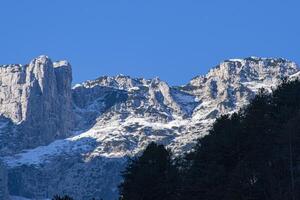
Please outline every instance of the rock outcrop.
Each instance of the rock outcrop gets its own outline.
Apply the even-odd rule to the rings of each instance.
[[[68,63],[63,61],[53,63],[47,56],[41,56],[31,61],[29,65],[4,65],[0,66],[0,112],[3,125],[0,129],[5,129],[0,136],[0,140],[3,144],[5,139],[6,146],[1,148],[3,151],[12,153],[21,150],[47,144],[52,141],[59,138],[63,138],[67,136],[72,125],[72,113],[71,90],[72,76],[71,67]],[[9,124],[9,127],[5,126]]]

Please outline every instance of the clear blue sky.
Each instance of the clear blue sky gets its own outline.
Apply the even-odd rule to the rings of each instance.
[[[179,85],[187,82],[193,77],[200,74],[205,74],[209,68],[228,58],[245,57],[253,55],[265,57],[284,57],[300,63],[300,0],[294,0],[0,0],[0,63],[4,64],[13,63],[26,63],[36,56],[43,54],[50,56],[53,60],[66,59],[70,61],[73,67],[74,84],[103,75],[115,75],[120,73],[137,77],[144,77],[149,78],[158,76],[172,85]]]

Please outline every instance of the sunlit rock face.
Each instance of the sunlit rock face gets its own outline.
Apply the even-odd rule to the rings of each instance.
[[[8,188],[11,195],[22,196],[29,198],[48,198],[57,193],[62,194],[69,194],[79,200],[95,198],[116,199],[118,194],[117,186],[121,180],[120,173],[124,168],[127,158],[138,154],[152,141],[164,144],[177,155],[190,151],[197,139],[206,135],[214,120],[220,115],[234,112],[247,104],[262,87],[270,91],[279,84],[282,78],[287,77],[295,78],[299,76],[298,66],[293,62],[283,59],[260,58],[254,57],[226,60],[210,70],[206,75],[193,78],[188,84],[176,87],[169,85],[158,78],[151,79],[137,78],[121,75],[111,77],[107,76],[75,85],[71,89],[71,67],[66,61],[53,62],[44,55],[35,59],[28,65],[10,65],[0,67],[4,71],[0,75],[1,84],[0,89],[0,112],[3,116],[0,120],[0,149],[5,150],[2,159],[8,167]],[[28,149],[22,153],[18,151]]]
[[[0,147],[3,151],[0,154],[5,152],[10,153],[16,152],[20,150],[46,144],[58,138],[63,138],[67,136],[72,125],[73,113],[71,99],[71,88],[72,76],[71,67],[68,63],[63,61],[53,63],[47,56],[41,56],[31,61],[28,65],[4,65],[0,66],[0,104],[1,122]]]
[[[264,88],[270,90],[278,85],[281,80],[285,77],[288,77],[294,74],[299,70],[296,63],[280,58],[276,59],[268,58],[249,57],[244,59],[234,59],[226,60],[210,70],[205,76],[198,76],[194,78],[186,85],[182,87],[182,90],[194,95],[203,103],[193,111],[196,118],[201,119],[208,116],[202,114],[209,110],[211,111],[208,115],[214,118],[220,114],[232,112],[248,103],[251,98],[255,95],[260,88]]]

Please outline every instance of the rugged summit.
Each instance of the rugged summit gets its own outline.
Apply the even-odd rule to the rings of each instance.
[[[72,117],[71,90],[72,74],[70,65],[64,61],[53,63],[47,56],[41,56],[31,61],[29,65],[4,65],[0,66],[0,103],[1,125],[0,143],[1,154],[4,152],[15,152],[27,148],[32,148],[37,146],[46,144],[58,138],[63,138],[67,136],[72,125]]]
[[[194,112],[194,114],[198,115],[197,119],[204,119],[201,117],[209,117],[203,115],[202,111],[206,112],[211,109],[211,112],[207,113],[209,116],[215,118],[218,114],[231,112],[244,105],[251,99],[260,88],[270,89],[276,86],[281,79],[289,76],[297,72],[298,70],[297,64],[281,58],[276,59],[266,58],[249,57],[244,59],[233,59],[227,60],[213,68],[204,76],[199,76],[194,78],[186,85],[181,88],[184,91],[196,96],[202,103]],[[204,101],[206,104],[202,105]]]
[[[209,71],[205,76],[198,76],[185,85],[176,87],[170,86],[165,82],[157,78],[152,79],[134,78],[122,75],[111,77],[106,76],[76,85],[71,89],[71,69],[69,64],[63,61],[52,63],[49,58],[43,56],[34,60],[28,65],[23,66],[19,65],[2,66],[0,70],[11,69],[6,74],[0,75],[0,79],[5,79],[7,87],[1,87],[0,95],[4,96],[0,109],[3,116],[0,137],[2,149],[9,149],[12,144],[22,147],[23,152],[15,153],[7,150],[3,159],[8,168],[8,187],[11,195],[22,196],[29,198],[45,198],[57,193],[66,193],[81,199],[89,199],[93,197],[108,199],[117,199],[117,185],[121,181],[119,173],[123,168],[127,158],[136,155],[141,152],[149,142],[154,141],[164,144],[178,155],[190,150],[198,138],[206,134],[217,116],[222,114],[231,113],[246,105],[257,92],[259,88],[263,87],[270,91],[285,77],[298,77],[298,66],[293,62],[279,58],[275,59],[250,57],[243,59],[235,59],[227,60]],[[14,130],[21,136],[26,135],[27,139],[20,143],[12,137],[9,138],[9,145],[3,141],[3,136],[14,135]],[[41,144],[49,144],[44,146],[34,147]],[[14,71],[10,68],[20,69]],[[10,101],[12,95],[14,100]]]

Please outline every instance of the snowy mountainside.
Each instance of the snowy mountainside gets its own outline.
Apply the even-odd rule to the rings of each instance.
[[[128,76],[120,75],[113,77],[104,76],[94,80],[75,85],[71,91],[72,112],[71,116],[73,124],[68,137],[54,140],[46,145],[24,150],[13,155],[7,155],[3,159],[9,170],[9,179],[8,188],[12,196],[24,196],[28,198],[47,198],[56,193],[67,193],[81,199],[101,196],[105,199],[115,199],[117,195],[117,185],[121,180],[119,175],[125,164],[127,157],[134,156],[143,150],[150,141],[162,143],[179,155],[191,149],[198,138],[205,135],[216,118],[222,114],[231,113],[246,105],[257,92],[259,88],[263,87],[269,90],[274,87],[285,77],[298,77],[298,65],[293,62],[283,59],[249,57],[244,59],[233,59],[224,61],[210,71],[204,76],[198,76],[194,78],[186,85],[173,87],[157,78],[152,79],[132,78]],[[0,128],[0,133],[9,127],[4,120]],[[89,185],[88,189],[84,185]]]

